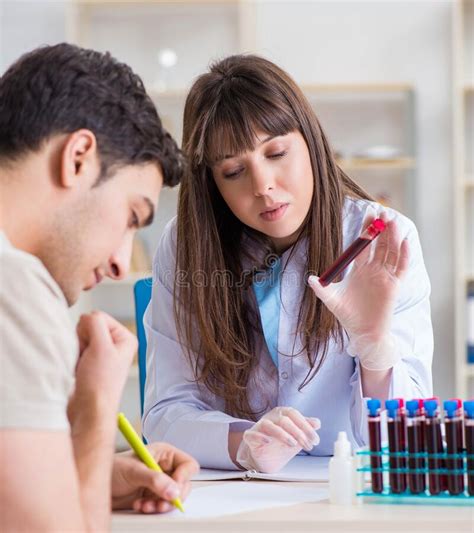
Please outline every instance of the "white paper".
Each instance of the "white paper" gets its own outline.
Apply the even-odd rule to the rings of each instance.
[[[306,482],[321,481],[328,481],[328,469],[329,457],[318,457],[306,455],[304,456],[297,456],[290,461],[283,469],[274,474],[264,474],[251,472],[218,470],[208,469],[201,469],[200,473],[193,479],[197,481],[212,481],[230,479],[243,479],[247,477],[259,479],[264,479],[278,481],[302,481]]]
[[[259,479],[263,479],[285,481],[300,481],[304,482],[321,481],[328,481],[328,468],[330,457],[300,456],[296,456],[280,471],[275,474],[256,474],[255,477]]]
[[[244,483],[234,482],[218,483],[202,487],[194,488],[184,503],[185,513],[175,510],[166,517],[180,519],[218,517],[227,515],[298,504],[323,500],[328,498],[328,489],[315,486],[311,487],[303,486],[289,486],[282,484],[271,484],[259,481],[253,482],[249,481]]]
[[[235,480],[244,480],[246,475],[246,471],[229,470],[209,469],[201,468],[199,473],[192,478],[193,481],[212,481]]]

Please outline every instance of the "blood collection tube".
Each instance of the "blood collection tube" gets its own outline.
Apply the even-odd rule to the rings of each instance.
[[[321,285],[326,286],[330,283],[349,265],[351,261],[355,259],[362,251],[367,246],[381,233],[386,229],[386,224],[382,219],[376,218],[364,231],[342,254],[335,262],[335,263],[326,270],[319,278]]]
[[[464,408],[465,416],[464,420],[465,440],[467,459],[467,480],[468,492],[470,496],[474,496],[474,400],[464,401]]]
[[[440,484],[441,488],[441,491],[447,491],[448,487],[447,474],[442,473],[439,477]],[[439,442],[438,445],[439,449],[444,451],[444,445],[441,431],[438,431],[438,438]],[[432,400],[436,401],[438,406],[441,406],[441,402],[439,396],[433,396],[433,397],[425,399],[425,401]],[[443,458],[441,458],[439,463],[442,470],[446,471],[446,460]],[[427,450],[427,444],[425,439],[425,447]],[[426,424],[426,415],[425,417],[425,426]],[[439,411],[437,411],[437,412],[439,416]]]
[[[368,417],[369,445],[371,453],[376,451],[377,455],[370,455],[371,475],[372,489],[374,493],[379,493],[383,492],[382,456],[379,455],[382,449],[381,442],[381,425],[380,412],[381,402],[377,399],[367,399]]]
[[[408,485],[411,493],[416,494],[425,492],[426,488],[426,480],[424,471],[425,465],[425,460],[421,455],[417,456],[416,454],[422,454],[425,450],[424,435],[424,431],[420,409],[420,404],[419,400],[410,400],[406,405],[408,414],[407,421],[407,436],[409,457],[408,462],[408,466],[410,470],[417,470],[408,474]]]
[[[391,399],[385,401],[385,406],[387,410],[387,417],[388,437],[390,457],[389,461],[390,469],[389,476],[391,492],[398,494],[405,492],[406,488],[406,481],[405,472],[400,472],[400,470],[406,468],[406,463],[405,458],[399,455],[391,455],[405,452],[405,432],[404,417],[400,412],[400,403],[399,399]]]
[[[462,441],[462,419],[459,407],[459,403],[455,400],[448,400],[444,402],[446,442],[448,457],[446,461],[446,465],[448,470],[448,490],[451,495],[456,495],[461,494],[464,490],[463,461],[461,456],[457,457],[448,456],[452,454],[461,454],[463,450]]]
[[[418,401],[418,415],[420,419],[420,425],[422,436],[423,449],[426,450],[425,429],[425,425],[426,419],[424,405],[424,400],[420,398],[416,398],[418,399],[414,399],[414,401]]]
[[[426,400],[424,404],[426,415],[425,435],[426,441],[426,446],[428,454],[429,486],[430,495],[436,495],[445,490],[442,483],[440,470],[443,466],[443,462],[440,456],[443,452],[443,448],[441,432],[441,424],[438,411],[438,404],[437,400]]]
[[[403,429],[400,433],[401,433],[402,445],[403,450],[406,450],[406,415],[405,402],[403,398],[395,398],[399,403],[399,408],[398,412],[400,424]]]
[[[457,425],[458,431],[458,442],[461,443],[460,446],[463,450],[464,448],[464,440],[463,429],[463,425],[462,423]],[[462,406],[463,408],[462,400],[457,398],[452,398],[447,401],[451,401],[456,402],[458,415],[462,418]]]

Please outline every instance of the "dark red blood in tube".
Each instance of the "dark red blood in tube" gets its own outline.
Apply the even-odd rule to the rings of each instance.
[[[429,491],[433,496],[447,489],[447,478],[446,474],[442,474],[440,470],[445,468],[445,463],[442,457],[444,452],[441,431],[441,425],[438,410],[438,402],[435,400],[428,400],[424,402],[426,414],[425,431],[426,445],[426,449],[428,453],[429,487]]]
[[[332,266],[327,269],[319,278],[321,285],[326,286],[334,280],[380,233],[382,233],[386,228],[386,223],[381,219],[375,219],[367,228],[360,237],[355,240],[342,254],[335,262]]]
[[[424,420],[421,414],[423,407],[419,400],[412,400],[407,403],[407,409],[408,413],[407,424],[408,452],[409,452],[408,467],[410,471],[408,475],[408,485],[411,493],[415,494],[424,493],[426,489],[426,483],[424,470],[425,468],[425,461],[422,454],[425,450],[424,435]]]
[[[370,456],[371,477],[372,489],[373,493],[383,493],[383,487],[382,460],[380,453],[382,449],[381,442],[381,427],[380,412],[381,402],[377,399],[369,399],[367,402],[367,406],[369,411],[368,416],[369,447],[371,452],[375,452],[375,454]]]
[[[464,424],[465,428],[465,438],[467,459],[466,463],[467,467],[468,492],[470,496],[474,496],[474,400],[464,402],[465,416]]]

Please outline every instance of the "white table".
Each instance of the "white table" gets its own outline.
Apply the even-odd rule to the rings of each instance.
[[[114,513],[112,520],[112,532],[205,532],[242,533],[287,532],[291,533],[304,532],[344,532],[351,531],[372,532],[397,532],[402,533],[417,532],[474,533],[474,507],[419,505],[360,504],[351,506],[335,506],[326,501],[301,504],[209,519],[184,519],[180,520],[170,519],[165,515],[140,515],[129,513]],[[225,481],[221,483],[253,483],[255,482]],[[321,483],[313,484],[304,484],[304,486],[326,486]],[[209,483],[194,483],[197,488]],[[256,481],[256,483],[271,483],[269,482]],[[287,487],[293,484],[285,483]]]

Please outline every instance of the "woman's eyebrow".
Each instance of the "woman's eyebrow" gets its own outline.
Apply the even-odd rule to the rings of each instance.
[[[270,135],[264,139],[259,143],[258,143],[257,147],[259,147],[275,138],[281,136],[279,135]],[[223,161],[223,160],[230,159],[236,156],[236,154],[227,154],[220,158],[215,161],[215,165],[217,165]]]

